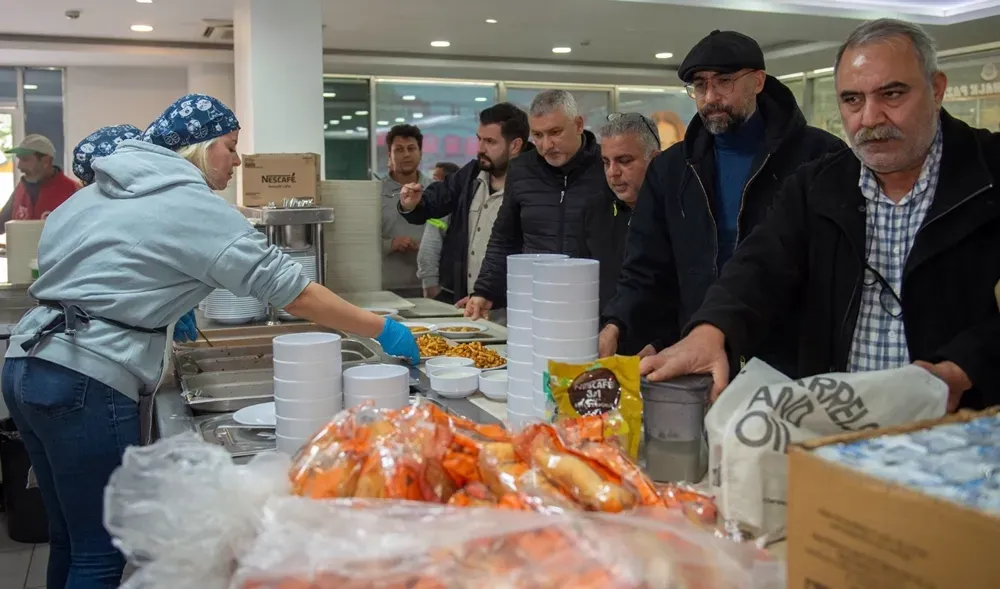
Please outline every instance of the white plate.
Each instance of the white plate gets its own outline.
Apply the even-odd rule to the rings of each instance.
[[[486,325],[470,322],[453,322],[449,323],[442,323],[437,325],[437,334],[450,339],[470,339],[487,331],[488,327]],[[456,328],[458,327],[474,329],[476,331],[452,332],[447,331],[447,328]]]
[[[270,402],[249,406],[239,410],[233,414],[233,420],[242,425],[264,427],[268,427],[272,428],[276,426],[275,403]]]
[[[414,322],[408,321],[401,324],[408,328],[409,328],[415,337],[419,337],[425,335],[431,335],[436,333],[438,326],[432,323],[424,322]],[[413,328],[421,328],[424,330],[416,333]]]

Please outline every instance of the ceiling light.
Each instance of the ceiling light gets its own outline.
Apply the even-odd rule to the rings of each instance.
[[[403,97],[402,95],[402,100],[407,101],[413,101],[417,98],[413,95],[404,95]]]
[[[363,127],[358,127],[355,129],[359,132],[366,132],[367,130],[367,128]]]
[[[349,129],[344,132],[347,134],[353,134],[356,132],[352,129]]]
[[[819,74],[830,73],[834,71],[834,67],[824,67],[826,68],[821,68],[813,70],[812,73],[815,74]]]
[[[340,121],[338,120],[332,120],[331,119],[330,124],[335,125],[339,125],[340,123]]]
[[[334,98],[337,96],[335,92],[324,92],[323,95],[324,98]]]
[[[433,47],[440,48],[445,48],[450,47],[451,43],[449,41],[443,40],[437,40],[431,42],[431,46]]]
[[[804,72],[798,72],[796,73],[787,74],[776,77],[779,80],[788,80],[793,79],[800,78],[804,76]]]
[[[24,90],[36,90],[38,89],[38,85],[34,84],[24,84],[23,86]]]
[[[341,118],[344,120],[350,120],[353,118],[352,115],[343,115]]]
[[[153,32],[153,27],[149,25],[139,24],[135,24],[130,27],[131,30],[135,32]]]
[[[487,102],[488,98],[486,97],[477,97],[473,100],[475,100],[475,102]]]
[[[492,18],[489,18],[484,21],[488,24],[497,24],[498,22],[497,20]]]
[[[669,59],[673,57],[673,54],[669,52],[659,52],[661,53],[656,53],[654,57],[657,59]]]
[[[405,118],[401,117],[398,117],[393,120],[398,123],[402,123],[405,122]]]
[[[324,130],[328,129],[329,125],[328,124],[324,124]]]
[[[413,113],[412,116],[415,119],[421,119],[424,117],[423,113],[418,113]]]
[[[389,124],[389,122],[387,121],[381,120],[376,122],[376,124],[380,126],[385,126]]]
[[[358,116],[365,116],[369,114],[369,111],[365,110],[359,110],[354,113],[354,114]]]
[[[153,3],[153,0],[136,0],[137,4],[138,3],[150,4]]]
[[[567,47],[554,47],[552,50],[553,53],[560,54],[567,54],[571,52],[573,48]]]

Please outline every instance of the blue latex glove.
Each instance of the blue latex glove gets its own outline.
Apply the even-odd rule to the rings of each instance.
[[[197,341],[198,335],[195,314],[195,310],[193,309],[180,318],[176,323],[173,334],[173,340],[181,343]]]
[[[420,356],[413,333],[408,328],[387,316],[381,333],[376,339],[381,345],[386,353],[393,356],[403,357],[409,360],[414,365],[419,364]]]

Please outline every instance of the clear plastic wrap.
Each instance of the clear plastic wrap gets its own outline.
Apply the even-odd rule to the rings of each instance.
[[[261,454],[246,465],[235,465],[227,451],[220,446],[208,444],[192,433],[164,439],[151,446],[128,448],[121,465],[113,474],[105,491],[104,525],[114,539],[115,545],[139,571],[123,585],[124,589],[174,589],[178,587],[197,587],[201,589],[221,589],[228,586],[236,562],[256,539],[264,505],[273,497],[289,495],[288,458],[276,453]]]
[[[265,509],[260,535],[237,569],[230,589],[557,589],[773,589],[785,587],[783,565],[751,545],[741,545],[717,538],[688,520],[681,512],[661,509],[614,515],[579,512],[552,514],[492,509],[461,509],[425,503],[344,500],[314,501],[294,497],[275,499]]]

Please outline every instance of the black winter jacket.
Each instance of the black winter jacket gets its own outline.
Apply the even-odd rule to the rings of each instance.
[[[800,378],[830,371],[845,371],[860,307],[866,251],[865,200],[858,186],[861,163],[847,149],[801,168],[783,187],[769,216],[737,251],[689,324],[709,323],[724,331],[730,355],[757,356],[765,336],[790,308],[800,309],[796,342],[799,351],[797,368],[790,376]],[[970,126],[942,112],[943,153],[938,184],[934,199],[906,260],[900,297],[911,360],[953,361],[967,373],[974,387],[961,399],[961,407],[979,409],[1000,403],[1000,313],[994,291],[1000,280],[1000,171],[1000,135]]]
[[[475,294],[484,297],[498,307],[506,305],[506,259],[508,255],[520,253],[564,253],[572,257],[581,257],[580,245],[584,210],[597,199],[606,199],[612,192],[605,179],[599,146],[595,137],[590,131],[584,131],[583,145],[570,161],[560,168],[551,167],[537,151],[521,155],[512,161],[506,180],[504,199],[492,232],[489,244],[475,288]]]
[[[715,159],[713,138],[696,114],[689,126],[683,142],[670,147],[651,162],[637,202],[627,241],[624,263],[616,294],[602,314],[603,323],[614,322],[624,334],[650,322],[659,322],[657,348],[672,344],[679,339],[680,331],[701,304],[708,289],[717,277],[717,231],[714,216]],[[808,126],[791,92],[775,78],[768,76],[756,103],[766,125],[764,143],[753,162],[744,191],[742,207],[738,219],[738,242],[742,241],[764,217],[784,180],[803,164],[845,148],[844,143],[828,132]],[[783,358],[764,355],[768,361],[783,369],[794,363],[787,355]]]

